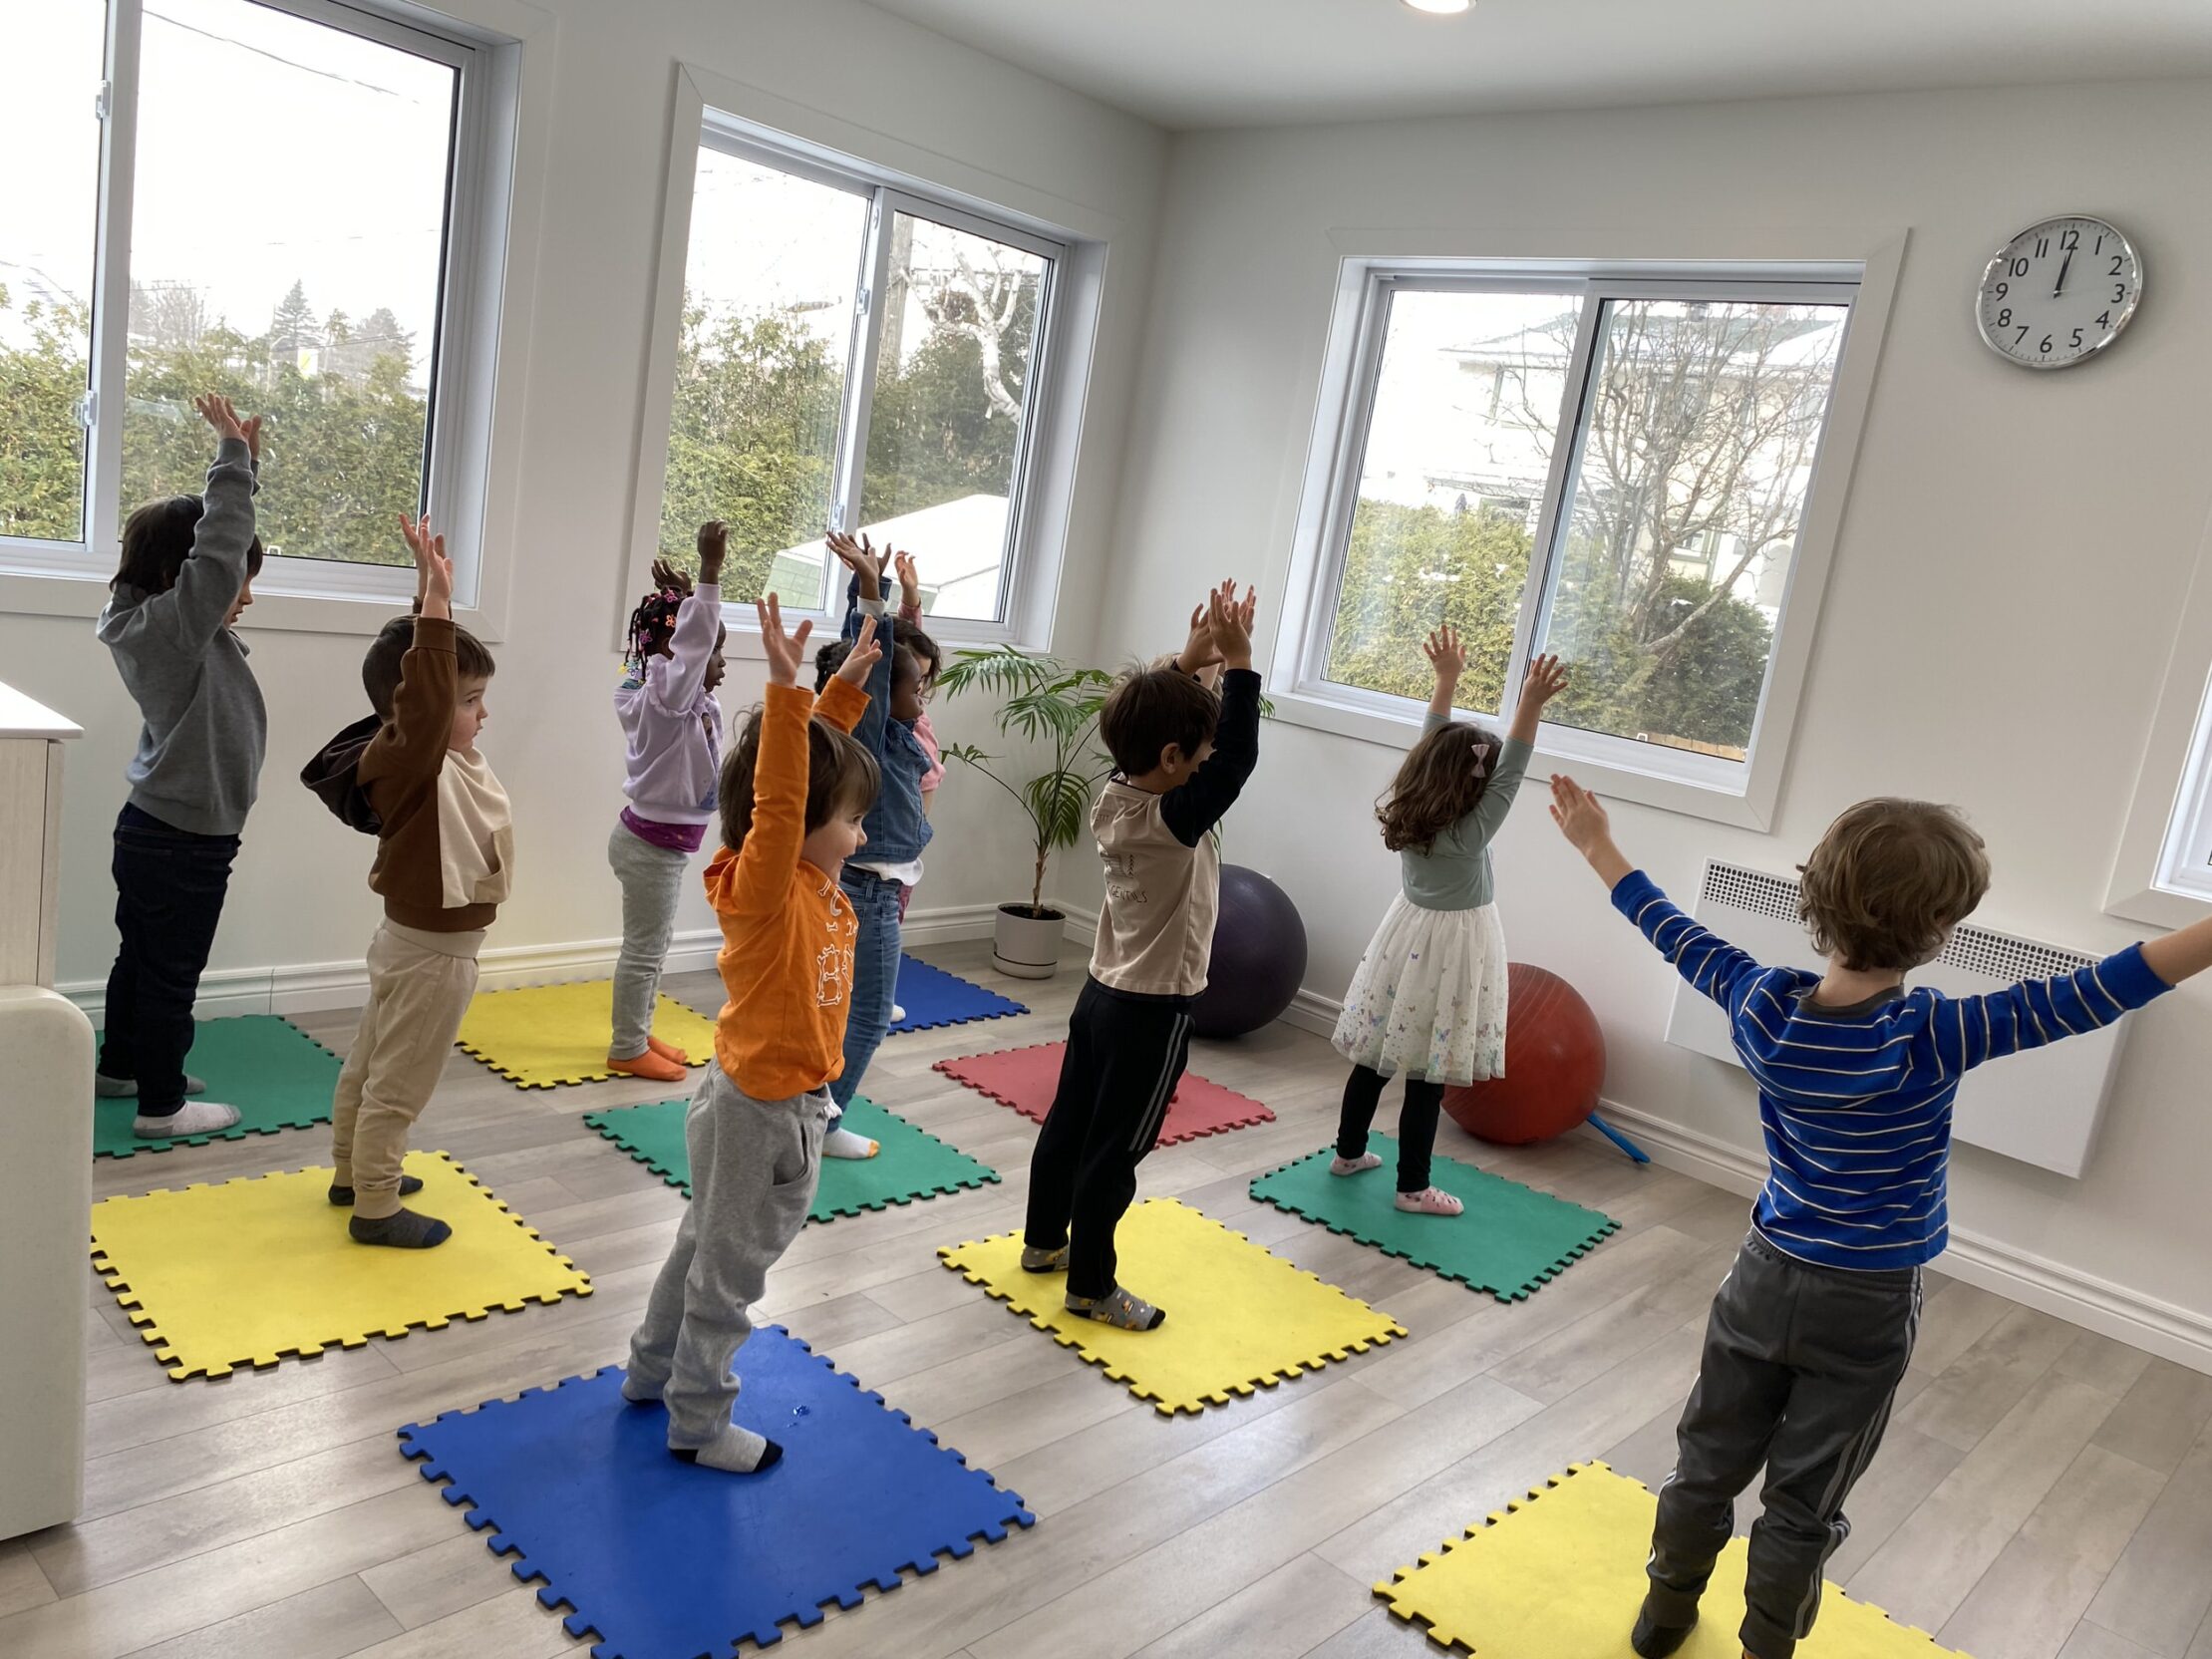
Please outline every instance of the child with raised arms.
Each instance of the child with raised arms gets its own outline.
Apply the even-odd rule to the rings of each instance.
[[[136,1099],[135,1135],[156,1139],[218,1132],[240,1121],[232,1105],[185,1098],[205,1088],[182,1070],[194,1038],[193,1009],[266,750],[266,708],[236,626],[264,557],[253,510],[262,418],[239,419],[227,398],[204,395],[193,404],[219,441],[202,496],[174,496],[134,509],[122,531],[120,564],[96,627],[143,718],[136,751],[126,770],[131,791],[115,822],[113,861],[120,946],[107,985],[95,1089],[99,1097]]]
[[[623,892],[623,934],[613,978],[612,1031],[607,1063],[610,1072],[660,1082],[682,1081],[690,1056],[652,1035],[652,1021],[688,859],[700,848],[715,806],[724,719],[715,693],[725,675],[721,582],[729,525],[713,519],[698,530],[698,581],[661,559],[653,563],[654,589],[639,602],[628,623],[624,678],[613,698],[627,743],[626,804],[610,836],[607,856]]]
[[[1385,846],[1400,854],[1403,884],[1355,971],[1332,1042],[1353,1067],[1343,1099],[1332,1174],[1351,1177],[1381,1165],[1366,1144],[1387,1079],[1403,1072],[1406,1096],[1399,1123],[1396,1208],[1446,1218],[1461,1213],[1460,1199],[1431,1185],[1431,1157],[1443,1089],[1503,1076],[1508,1006],[1506,945],[1496,907],[1490,845],[1510,811],[1531,756],[1543,709],[1566,683],[1555,656],[1532,659],[1504,740],[1476,724],[1452,722],[1453,700],[1467,652],[1448,623],[1431,633],[1424,645],[1435,685],[1419,739],[1377,810]]]
[[[1568,777],[1552,778],[1552,818],[1609,888],[1614,907],[1730,1019],[1736,1049],[1758,1086],[1759,1114],[1770,1165],[1744,1242],[1711,1309],[1698,1378],[1678,1428],[1678,1463],[1659,1494],[1645,1598],[1630,1639],[1642,1659],[1664,1659],[1689,1640],[1715,1560],[1732,1536],[1734,1499],[1764,1467],[1763,1511],[1749,1533],[1740,1642],[1748,1659],[1788,1659],[1815,1624],[1825,1560],[1850,1532],[1843,1505],[1879,1448],[1920,1322],[1922,1269],[1948,1241],[1947,1173],[1956,1090],[1974,1066],[2108,1025],[2212,964],[2212,918],[2075,971],[1962,999],[1903,983],[1908,972],[1935,959],[1987,890],[1990,869],[1983,841],[1951,809],[1910,800],[1870,799],[1835,820],[1802,867],[1800,912],[1825,971],[1761,965],[1684,913],[1616,847],[1604,808]]]
[[[818,702],[797,683],[809,621],[787,636],[774,594],[757,607],[769,666],[764,705],[751,716],[723,768],[720,787],[723,841],[704,876],[725,940],[717,962],[730,998],[717,1020],[716,1058],[695,1092],[685,1123],[692,1196],[631,1345],[623,1395],[634,1405],[666,1404],[668,1449],[681,1460],[740,1475],[766,1470],[783,1457],[778,1443],[731,1420],[740,1385],[730,1368],[752,1329],[749,1310],[762,1294],[768,1272],[804,1223],[816,1186],[831,1103],[827,1087],[841,1069],[858,921],[838,879],[844,862],[866,844],[863,825],[879,787],[875,762],[850,733],[868,706],[860,687],[877,664],[873,619],[866,621]]]

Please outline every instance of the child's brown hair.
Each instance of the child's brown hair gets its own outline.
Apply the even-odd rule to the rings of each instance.
[[[1913,800],[1877,797],[1850,808],[1831,825],[1801,869],[1800,915],[1817,949],[1855,971],[1910,970],[1940,955],[1952,929],[1976,908],[1990,884],[1990,866],[1984,841],[1952,808]]]
[[[112,589],[130,585],[152,595],[172,589],[193,545],[196,528],[205,508],[202,496],[178,495],[150,501],[132,511],[121,534],[119,569],[109,584]],[[246,566],[248,580],[258,576],[264,561],[264,547],[257,533],[248,544]]]
[[[416,616],[395,617],[384,625],[364,656],[362,671],[364,689],[379,719],[389,722],[394,718],[394,704],[403,673],[403,661],[414,642]],[[464,679],[490,679],[495,673],[495,661],[489,651],[472,632],[456,623],[454,627],[458,675]]]
[[[1132,668],[1122,675],[1102,704],[1098,731],[1118,773],[1138,777],[1158,769],[1164,749],[1173,743],[1186,758],[1194,757],[1216,733],[1221,703],[1215,692],[1177,666]]]
[[[1471,812],[1485,791],[1503,743],[1494,735],[1472,723],[1454,723],[1425,734],[1409,752],[1388,792],[1377,804],[1376,814],[1387,849],[1428,851],[1437,835]]]
[[[808,719],[807,793],[804,828],[807,834],[822,827],[839,809],[864,811],[873,807],[880,787],[880,774],[873,755],[848,733],[815,718]],[[751,829],[763,710],[757,706],[748,716],[737,741],[722,765],[718,793],[724,844],[740,851]]]

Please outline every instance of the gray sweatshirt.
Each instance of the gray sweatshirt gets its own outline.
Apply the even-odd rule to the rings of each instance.
[[[98,638],[108,646],[144,721],[136,753],[127,768],[131,804],[175,829],[206,835],[237,835],[253,803],[266,745],[266,710],[242,641],[223,623],[247,576],[247,552],[255,533],[255,477],[244,441],[225,440],[210,470],[192,547],[170,590],[153,595],[127,584],[116,588],[97,625]]]

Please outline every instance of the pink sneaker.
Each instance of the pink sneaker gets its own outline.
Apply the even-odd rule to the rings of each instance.
[[[1401,1192],[1396,1195],[1395,1204],[1398,1209],[1412,1213],[1449,1217],[1462,1214],[1463,1202],[1457,1197],[1432,1185],[1418,1192]]]

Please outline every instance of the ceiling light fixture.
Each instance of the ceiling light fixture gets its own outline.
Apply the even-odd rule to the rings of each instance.
[[[1470,9],[1474,0],[1405,0],[1405,4],[1415,10],[1429,14],[1446,15],[1462,13]]]

